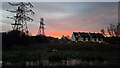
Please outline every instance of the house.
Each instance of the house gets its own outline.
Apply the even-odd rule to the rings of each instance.
[[[71,41],[76,41],[77,43],[78,40],[79,32],[73,32],[71,39]]]
[[[83,32],[79,32],[78,42],[79,41],[90,41],[90,37],[88,33]]]
[[[80,41],[89,42],[89,41],[92,42],[103,42],[103,40],[104,36],[102,34],[98,33],[94,33],[80,32],[73,32],[71,39],[71,41],[75,41],[76,42]]]
[[[103,42],[103,40],[104,36],[102,34],[98,33],[89,33],[91,38],[91,41],[96,42]]]
[[[61,38],[62,41],[70,41],[69,37],[63,35]]]

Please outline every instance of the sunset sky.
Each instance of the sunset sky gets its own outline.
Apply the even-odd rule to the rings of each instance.
[[[32,16],[30,15],[34,20],[33,22],[28,22],[28,27],[29,31],[32,35],[36,35],[38,31],[40,17],[43,17],[45,20],[45,33],[47,36],[60,37],[63,35],[71,35],[73,31],[74,32],[100,32],[101,29],[106,29],[109,24],[117,24],[118,22],[118,7],[117,2],[31,2],[34,6],[34,8],[32,8],[35,13],[36,14]],[[12,29],[11,25],[10,24],[15,21],[12,20],[5,17],[9,16],[13,16],[15,14],[6,11],[6,9],[12,10],[17,8],[10,6],[7,2],[3,2],[2,5],[2,22],[1,21],[0,25],[2,24],[2,31],[8,31]]]

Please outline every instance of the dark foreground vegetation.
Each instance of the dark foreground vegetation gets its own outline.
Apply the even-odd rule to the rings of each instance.
[[[78,67],[85,68],[90,68],[102,67],[106,68],[110,67],[114,68],[118,68],[120,67],[119,62],[120,64],[120,47],[119,38],[115,39],[117,40],[117,44],[116,41],[109,41],[111,40],[107,38],[107,41],[103,43],[91,42],[70,42],[62,40],[58,40],[51,37],[39,36],[28,36],[22,33],[21,35],[19,31],[12,31],[14,32],[3,33],[2,37],[3,41],[2,59],[3,63],[3,68],[40,68],[63,68],[61,67],[68,68],[80,68]]]

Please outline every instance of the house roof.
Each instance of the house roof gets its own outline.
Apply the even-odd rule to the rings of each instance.
[[[78,40],[79,32],[73,32],[73,36],[74,35],[76,40]]]
[[[79,36],[84,37],[91,37],[96,38],[100,38],[104,37],[103,34],[99,33],[93,33],[81,32],[73,32],[73,33],[77,40]]]
[[[88,33],[83,32],[79,32],[80,36],[83,37],[90,37]]]
[[[99,33],[89,33],[91,37],[95,38],[98,37],[96,38],[100,38],[104,37],[103,34]]]
[[[79,34],[79,32],[73,32],[73,33],[76,38]]]
[[[63,35],[61,38],[61,40],[69,41],[70,39],[66,36]]]

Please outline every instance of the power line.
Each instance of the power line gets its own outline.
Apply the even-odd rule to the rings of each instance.
[[[33,21],[33,19],[27,15],[31,14],[35,14],[32,10],[31,8],[33,8],[33,6],[30,2],[26,3],[22,2],[18,3],[13,3],[7,2],[12,6],[17,6],[17,9],[15,10],[6,10],[12,13],[15,13],[15,16],[11,17],[6,17],[14,20],[14,23],[11,23],[13,30],[17,30],[25,33],[25,34],[29,34],[27,25],[27,21],[30,21],[28,22]]]

